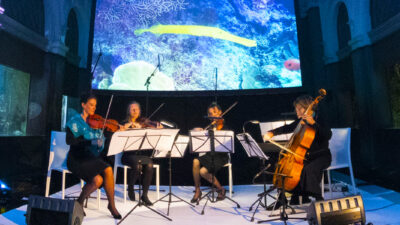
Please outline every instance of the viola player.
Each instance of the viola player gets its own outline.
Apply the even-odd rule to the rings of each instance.
[[[193,160],[193,165],[192,169],[194,182],[195,186],[195,193],[192,199],[191,198],[191,203],[195,203],[201,198],[202,194],[200,188],[201,180],[200,176],[202,177],[210,183],[212,183],[212,172],[214,174],[228,162],[229,158],[228,153],[215,152],[214,157],[214,166],[212,163],[211,152],[204,153],[200,153],[198,157]],[[221,117],[222,113],[221,107],[215,102],[208,106],[207,111],[208,117]],[[225,198],[226,191],[224,187],[222,187],[220,183],[216,177],[214,177],[214,185],[216,188],[218,193],[217,200],[224,200]],[[226,129],[223,119],[218,120],[214,119],[212,123],[215,123],[215,128],[218,130]],[[202,130],[202,128],[196,128],[193,130]]]
[[[87,120],[90,115],[94,115],[96,109],[97,101],[96,97],[93,95],[82,95],[80,100],[82,109],[82,113],[74,116],[66,123],[66,142],[70,147],[67,158],[67,166],[70,171],[78,177],[86,182],[78,199],[77,200],[82,207],[85,199],[90,196],[90,194],[102,186],[103,186],[109,202],[108,207],[109,211],[115,219],[121,219],[121,216],[115,207],[114,196],[114,181],[113,172],[111,166],[102,159],[101,154],[104,148],[104,140],[101,129],[93,129],[88,125]]]
[[[121,161],[124,165],[130,166],[132,168],[129,173],[128,180],[128,195],[130,200],[134,201],[135,197],[133,185],[134,185],[139,176],[139,161],[140,159],[144,175],[143,180],[143,190],[141,198],[144,203],[149,206],[153,203],[148,199],[148,192],[150,184],[152,180],[153,174],[153,162],[149,155],[150,151],[134,151],[124,152],[122,156]],[[125,129],[138,128],[144,128],[148,127],[157,128],[163,128],[163,126],[157,122],[153,122],[141,116],[141,108],[139,102],[133,101],[128,105],[126,115],[126,119],[122,123]]]
[[[331,129],[325,125],[321,119],[317,117],[315,111],[312,116],[305,113],[307,109],[313,101],[312,97],[304,94],[296,99],[293,104],[297,116],[297,120],[290,124],[268,131],[263,137],[265,142],[273,137],[273,136],[293,132],[298,123],[306,124],[315,130],[315,136],[313,141],[305,156],[304,166],[300,176],[300,180],[296,187],[291,191],[293,195],[292,196],[290,202],[291,205],[299,205],[299,196],[303,196],[303,203],[311,202],[309,198],[311,196],[317,200],[323,200],[321,190],[320,184],[324,170],[330,166],[332,158],[329,146],[329,141],[332,135]],[[274,210],[282,206],[279,200],[276,204],[272,204],[266,209],[270,210]]]

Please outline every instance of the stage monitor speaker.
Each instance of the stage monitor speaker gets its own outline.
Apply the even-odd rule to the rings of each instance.
[[[26,215],[26,219],[27,225],[81,225],[83,218],[84,214],[83,209],[79,204],[79,203],[73,200],[65,200],[32,195],[29,197],[27,210]]]
[[[365,224],[366,220],[362,197],[359,195],[355,195],[357,196],[353,196],[335,199],[322,201],[313,202],[307,209],[307,219],[310,225],[338,225],[361,224]]]

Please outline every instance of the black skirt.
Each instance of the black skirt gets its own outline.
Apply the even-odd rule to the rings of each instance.
[[[146,165],[152,163],[152,158],[151,160],[150,156],[152,152],[153,151],[147,150],[143,151],[136,151],[124,152],[122,156],[121,161],[124,165],[130,166],[132,168],[137,168],[137,166],[140,159],[142,165]]]
[[[80,157],[78,157],[70,151],[68,154],[67,159],[67,166],[70,171],[79,178],[84,180],[86,182],[91,182],[95,176],[100,175],[101,175],[106,168],[111,166],[109,164],[105,162],[102,158],[88,155],[85,157],[78,156]]]
[[[202,156],[201,156],[198,158],[200,162],[201,166],[203,166],[211,173],[215,173],[219,171],[226,163],[228,163],[229,158],[227,153],[218,153],[220,152],[214,153],[214,157],[212,160],[211,152],[209,152]],[[213,165],[212,161],[213,159],[214,163]]]

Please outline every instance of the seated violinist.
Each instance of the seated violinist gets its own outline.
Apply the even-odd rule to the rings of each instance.
[[[198,158],[193,159],[193,166],[192,170],[195,187],[195,193],[192,199],[191,198],[191,203],[195,203],[201,198],[202,194],[200,187],[200,176],[207,180],[210,183],[212,183],[212,174],[218,172],[227,162],[228,164],[229,157],[227,153],[215,152],[213,158],[214,156],[214,165],[212,165],[211,151],[206,153],[200,153]],[[208,117],[220,117],[222,113],[221,107],[217,103],[213,102],[207,109]],[[218,193],[217,200],[224,200],[225,198],[226,191],[224,187],[222,187],[220,183],[216,177],[214,177],[214,185],[216,188]],[[214,124],[216,129],[219,130],[226,129],[223,119],[213,119],[212,121]],[[204,130],[201,128],[196,128],[193,130]]]
[[[303,203],[310,202],[309,195],[317,199],[315,200],[323,200],[320,185],[324,169],[330,166],[331,160],[331,153],[328,145],[332,134],[330,128],[324,125],[322,120],[315,115],[315,111],[312,116],[305,114],[306,110],[313,101],[312,96],[304,95],[297,98],[293,103],[298,119],[292,123],[269,131],[263,136],[264,141],[270,140],[275,135],[290,133],[294,131],[298,123],[306,124],[315,130],[315,136],[310,148],[308,150],[305,157],[303,169],[300,176],[300,180],[297,186],[291,191],[293,195],[292,196],[290,202],[291,205],[299,205],[299,195],[303,196]],[[275,210],[281,206],[281,202],[279,201],[275,204],[270,205],[267,209],[270,210]],[[279,197],[286,201],[283,195]]]
[[[144,203],[149,206],[153,204],[148,197],[148,192],[150,184],[152,180],[153,172],[153,162],[149,155],[150,151],[131,151],[123,153],[121,160],[123,164],[131,167],[131,169],[128,178],[128,194],[129,198],[133,201],[135,200],[135,195],[133,186],[138,178],[139,176],[139,166],[138,162],[141,161],[144,176],[143,181],[143,192],[141,198]],[[163,126],[157,122],[149,121],[147,118],[141,117],[141,108],[139,102],[133,101],[128,105],[127,110],[127,115],[126,119],[122,123],[125,129],[136,128],[146,128],[150,127],[155,128],[163,128]]]
[[[102,129],[93,129],[88,124],[88,119],[92,114],[93,116],[96,109],[97,100],[95,96],[91,95],[81,95],[81,101],[82,113],[74,116],[66,123],[66,143],[71,146],[67,158],[67,166],[69,170],[79,178],[84,180],[86,182],[78,199],[77,200],[80,205],[83,206],[84,200],[89,197],[91,193],[103,186],[109,202],[108,207],[109,211],[115,219],[121,219],[121,216],[115,207],[114,196],[114,181],[113,172],[111,166],[103,160],[100,154],[104,148],[104,138],[102,134]]]

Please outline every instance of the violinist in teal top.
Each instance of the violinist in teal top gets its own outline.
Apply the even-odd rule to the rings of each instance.
[[[68,121],[66,131],[66,141],[70,148],[67,158],[67,166],[70,171],[78,177],[86,181],[86,183],[77,201],[82,205],[85,199],[90,196],[90,194],[102,186],[103,186],[109,202],[108,207],[109,211],[115,219],[121,219],[121,216],[115,207],[114,196],[114,181],[113,172],[111,166],[100,157],[100,154],[104,148],[104,139],[101,129],[92,129],[86,122],[89,116],[94,114],[96,109],[97,101],[96,97],[92,95],[82,95],[81,98],[82,113],[74,116]]]

